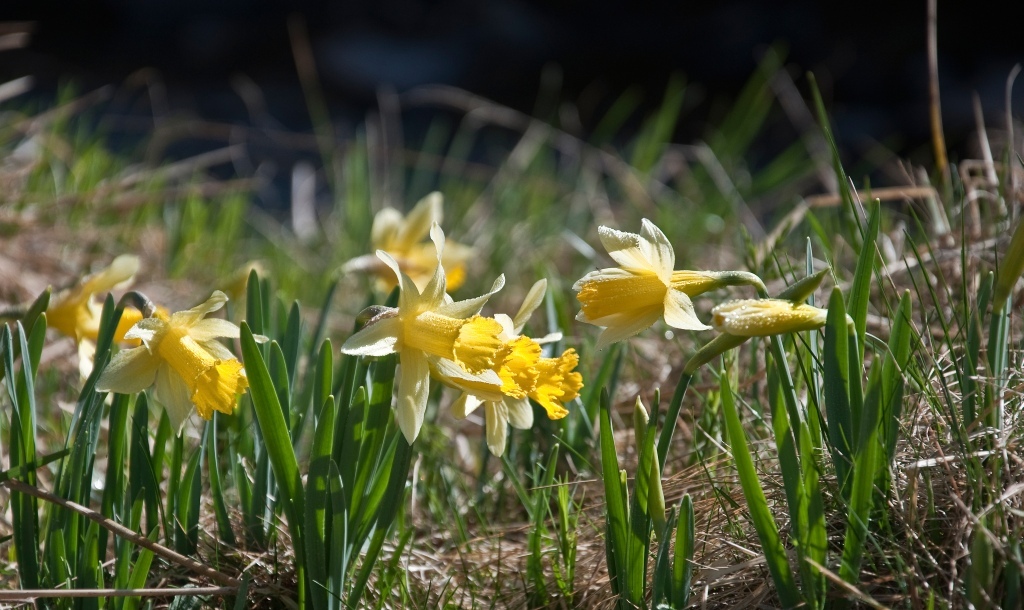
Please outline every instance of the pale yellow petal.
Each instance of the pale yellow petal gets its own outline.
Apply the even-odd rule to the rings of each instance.
[[[222,308],[227,303],[228,299],[227,295],[221,291],[215,290],[207,300],[193,308],[175,313],[171,315],[170,322],[171,326],[182,326],[191,327],[207,315]]]
[[[547,279],[541,279],[534,284],[527,294],[519,310],[513,320],[514,334],[521,334],[527,322],[533,313],[542,303],[545,295],[547,284]]]
[[[505,283],[505,277],[502,273],[493,282],[490,290],[482,295],[477,297],[458,301],[447,302],[437,307],[436,312],[454,318],[467,318],[479,313],[482,308],[490,298],[504,287]]]
[[[664,317],[666,324],[677,329],[692,330],[708,330],[710,326],[703,324],[696,316],[691,299],[684,292],[676,290],[668,290],[664,300]]]
[[[603,349],[611,344],[633,336],[652,326],[662,315],[662,307],[653,307],[646,310],[640,310],[601,319],[600,325],[608,324],[599,337],[596,346],[598,350]]]
[[[139,257],[127,254],[116,257],[107,268],[101,270],[85,278],[82,285],[82,292],[89,294],[105,293],[130,281],[137,272],[139,267]]]
[[[484,404],[486,423],[486,436],[488,448],[493,455],[499,457],[503,454],[507,440],[507,414],[503,402],[493,402],[489,401]]]
[[[533,410],[527,398],[517,399],[506,397],[504,401],[508,417],[508,421],[511,426],[518,429],[529,429],[533,424],[534,419]]]
[[[412,444],[417,437],[422,426],[429,392],[429,369],[428,362],[425,356],[415,350],[406,350],[401,354],[399,376],[396,392],[395,418],[408,443]]]
[[[163,406],[167,413],[172,429],[176,435],[180,435],[182,429],[194,407],[190,396],[191,392],[183,380],[168,366],[160,366],[156,375],[154,398]]]
[[[613,260],[626,269],[635,270],[650,270],[650,261],[645,258],[640,242],[641,238],[636,234],[616,230],[602,225],[598,230],[599,237],[606,250]]]
[[[457,419],[464,419],[482,405],[483,401],[470,393],[464,392],[452,405],[450,410],[453,416]]]
[[[218,338],[239,338],[240,334],[240,330],[237,325],[227,320],[218,318],[207,318],[201,320],[191,327],[189,334],[198,342],[210,340]]]
[[[397,210],[391,207],[387,207],[380,210],[374,217],[371,229],[371,242],[374,249],[394,249],[397,245],[399,232],[404,221],[403,215]]]
[[[384,356],[395,352],[398,341],[402,331],[402,321],[397,317],[386,317],[368,325],[347,339],[340,349],[342,353],[358,356]]]
[[[664,282],[669,283],[675,263],[675,256],[673,247],[663,232],[649,220],[643,218],[640,239],[641,250],[651,266],[651,270],[655,271]]]
[[[396,242],[401,246],[410,247],[416,244],[426,237],[431,230],[432,225],[441,223],[443,219],[443,197],[441,193],[435,191],[422,198],[409,212],[406,216],[403,223],[396,236]]]
[[[444,269],[441,263],[441,255],[444,250],[444,233],[438,224],[434,223],[430,229],[430,236],[436,248],[437,255],[431,278],[424,288],[422,294],[422,300],[423,306],[431,310],[435,309],[443,303],[446,292],[446,281]]]
[[[158,357],[152,355],[146,347],[138,347],[119,351],[113,356],[98,380],[95,388],[99,391],[109,391],[124,394],[134,394],[142,391],[153,384],[161,361]]]

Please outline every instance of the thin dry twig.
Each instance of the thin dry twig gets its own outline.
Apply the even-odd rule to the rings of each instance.
[[[133,589],[24,589],[5,591],[0,591],[0,602],[29,602],[36,599],[55,598],[89,598],[112,597],[167,597],[190,596],[220,596],[233,595],[238,592],[238,587],[196,587],[192,588],[157,588]]]
[[[150,540],[146,537],[119,524],[94,510],[17,480],[11,479],[0,483],[11,490],[27,494],[78,513],[118,536],[122,537],[136,545],[147,549],[166,560],[184,567],[195,573],[209,578],[225,586],[238,588],[241,582],[210,567]]]

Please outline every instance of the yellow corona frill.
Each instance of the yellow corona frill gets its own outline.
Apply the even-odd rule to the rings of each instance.
[[[719,332],[742,337],[768,336],[817,329],[826,324],[827,310],[804,304],[798,304],[782,299],[750,299],[729,301],[716,306],[712,311],[712,325]]]
[[[582,308],[576,319],[580,321],[604,327],[597,343],[598,349],[637,334],[663,317],[668,325],[678,329],[703,330],[709,328],[696,317],[689,293],[673,285],[675,253],[665,234],[648,220],[644,218],[640,234],[618,231],[605,226],[599,227],[599,236],[606,250],[619,267],[602,269],[589,273],[573,285]]]
[[[441,224],[443,217],[443,197],[438,191],[423,197],[405,217],[395,208],[384,208],[375,215],[371,230],[371,242],[374,249],[388,253],[401,270],[409,277],[419,290],[424,290],[433,275],[438,254],[432,241],[427,239],[433,224]],[[448,241],[440,261],[446,270],[446,289],[450,291],[458,288],[465,280],[465,265],[472,255],[472,248]],[[398,282],[391,270],[376,255],[365,255],[350,260],[341,268],[346,272],[367,272],[376,276],[382,290],[391,290]]]
[[[214,411],[232,414],[239,396],[247,389],[248,383],[242,364],[218,339],[239,337],[239,327],[225,320],[205,317],[223,306],[228,297],[216,290],[207,301],[194,308],[169,315],[158,313],[155,317],[142,319],[127,332],[126,338],[141,340],[142,346],[120,351],[113,357],[97,383],[97,391],[111,391],[126,394],[140,392],[151,386],[155,386],[154,398],[165,407],[174,430],[178,433],[193,407],[203,419],[211,419]]]
[[[560,419],[569,413],[564,404],[576,398],[582,386],[582,376],[574,370],[578,363],[578,355],[570,348],[557,358],[543,358],[541,345],[538,341],[520,334],[527,320],[542,300],[547,282],[541,279],[529,292],[514,320],[500,313],[493,318],[503,327],[499,337],[506,345],[506,355],[497,371],[501,383],[496,387],[475,385],[435,368],[434,373],[445,383],[464,391],[452,408],[455,417],[463,418],[480,407],[484,407],[487,445],[492,454],[500,457],[505,450],[508,425],[520,429],[532,427],[533,415],[528,399],[532,399],[545,408],[550,419]],[[558,335],[545,337],[542,341],[559,339]]]
[[[477,315],[480,309],[489,297],[504,285],[503,275],[496,280],[491,291],[477,298],[454,302],[446,294],[446,276],[441,262],[445,248],[443,232],[435,222],[430,231],[436,253],[432,275],[422,292],[391,255],[379,249],[376,254],[398,279],[400,287],[399,305],[397,309],[382,308],[361,330],[350,337],[341,348],[342,353],[360,356],[380,356],[399,353],[400,372],[396,390],[396,420],[409,443],[414,442],[422,425],[428,395],[430,367],[442,367],[450,373],[480,387],[500,387],[501,382],[494,369],[498,368],[507,354],[507,348],[499,336],[503,328],[496,320]]]

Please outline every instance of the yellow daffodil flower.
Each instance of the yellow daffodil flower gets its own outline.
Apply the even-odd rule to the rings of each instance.
[[[720,332],[742,337],[768,336],[817,329],[826,324],[827,310],[804,304],[798,304],[782,299],[748,299],[728,301],[717,306],[712,310],[712,326]]]
[[[111,391],[124,394],[137,393],[155,384],[155,399],[165,407],[174,430],[179,433],[193,407],[203,419],[210,420],[214,410],[229,414],[234,412],[238,396],[247,390],[248,384],[242,364],[217,338],[238,338],[240,329],[232,322],[204,316],[220,309],[228,300],[223,292],[215,291],[207,301],[191,309],[168,315],[158,312],[155,317],[142,319],[127,332],[125,338],[141,340],[142,346],[120,351],[113,357],[97,383],[96,391]]]
[[[498,321],[477,315],[488,298],[503,286],[504,278],[500,275],[489,292],[477,298],[454,302],[446,293],[446,275],[441,263],[445,248],[443,232],[435,222],[429,231],[436,253],[433,274],[422,292],[391,255],[380,249],[376,254],[401,282],[398,309],[383,308],[359,331],[350,337],[341,348],[342,353],[359,356],[380,356],[399,353],[400,371],[396,391],[396,419],[408,442],[414,442],[422,425],[429,389],[430,368],[440,366],[469,383],[492,387],[501,387],[495,370],[506,356],[506,347],[498,336],[502,330]]]
[[[502,314],[494,316],[503,328],[499,338],[504,341],[508,352],[497,372],[500,379],[500,387],[475,387],[438,370],[433,372],[447,384],[463,390],[463,394],[452,406],[455,418],[464,418],[482,405],[484,407],[487,445],[492,454],[501,456],[506,445],[508,425],[520,429],[527,429],[533,425],[533,414],[528,399],[532,398],[544,407],[550,419],[559,419],[568,413],[563,404],[576,398],[582,385],[582,376],[573,370],[578,363],[578,357],[573,349],[566,350],[559,358],[542,358],[540,342],[520,334],[527,320],[541,302],[546,288],[546,280],[540,280],[532,288],[514,319]],[[550,335],[541,341],[557,340],[561,335]],[[497,389],[498,397],[492,396]]]
[[[599,237],[610,255],[621,266],[591,272],[579,280],[573,287],[582,306],[576,320],[605,327],[596,344],[598,349],[636,334],[649,327],[662,317],[670,327],[689,330],[705,330],[709,328],[697,319],[690,299],[706,292],[729,286],[748,285],[764,291],[764,284],[757,275],[742,271],[712,271],[674,270],[675,254],[665,235],[651,222],[644,218],[640,235],[614,230],[603,226],[599,228]]]
[[[405,217],[395,208],[384,208],[375,215],[371,230],[371,242],[374,249],[387,252],[403,272],[409,276],[418,289],[424,290],[433,275],[437,254],[433,243],[426,240],[433,224],[441,224],[443,217],[443,196],[438,192],[434,192],[421,199]],[[461,286],[465,278],[465,267],[473,252],[472,248],[450,241],[446,245],[441,261],[446,270],[446,289],[452,291]],[[345,272],[357,271],[368,272],[377,276],[381,291],[389,291],[397,285],[397,281],[390,269],[374,255],[364,255],[348,261],[342,268]]]
[[[596,343],[598,349],[636,334],[649,327],[662,317],[670,327],[691,330],[705,330],[709,328],[696,317],[690,297],[685,291],[673,285],[675,258],[674,250],[663,232],[648,220],[644,218],[640,234],[618,231],[605,226],[599,227],[599,237],[609,254],[620,266],[591,272],[576,282],[573,287],[582,306],[576,320],[605,327]]]
[[[79,366],[82,377],[87,377],[91,373],[102,312],[102,306],[93,295],[102,295],[116,288],[123,287],[131,282],[139,266],[139,258],[133,255],[122,255],[115,258],[107,268],[86,276],[74,285],[55,294],[51,299],[46,312],[48,326],[75,340],[79,350]],[[119,343],[124,341],[126,332],[143,317],[138,311],[126,309],[115,332],[114,341]]]

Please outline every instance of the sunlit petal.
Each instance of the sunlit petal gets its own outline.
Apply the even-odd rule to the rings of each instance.
[[[547,279],[541,279],[534,284],[528,292],[516,315],[513,319],[513,326],[514,330],[512,334],[520,334],[533,313],[542,303],[545,295],[547,284]]]
[[[511,426],[518,429],[529,429],[533,424],[534,419],[533,410],[528,399],[524,398],[520,399],[516,399],[507,397],[504,401],[506,408],[508,417],[508,421]]]
[[[411,445],[417,437],[422,426],[429,392],[429,369],[428,362],[425,356],[414,350],[408,350],[401,355],[398,385],[396,389],[396,404],[395,417],[404,436]]]
[[[342,346],[341,351],[346,354],[358,356],[384,356],[395,352],[397,344],[402,332],[402,321],[396,317],[386,317],[370,324],[348,338]]]
[[[486,432],[487,446],[492,454],[499,457],[503,454],[506,445],[507,437],[507,412],[502,402],[493,402],[489,401],[484,404],[486,421]]]
[[[146,347],[138,347],[119,351],[113,356],[98,380],[95,388],[99,391],[108,391],[125,394],[132,394],[140,392],[153,384],[161,361],[150,353]]]
[[[180,434],[182,428],[193,408],[190,390],[183,380],[168,366],[160,366],[157,372],[156,377],[154,398],[163,406],[167,413],[172,429],[176,434]]]
[[[706,330],[710,328],[699,320],[695,314],[692,301],[685,293],[675,290],[668,290],[664,300],[664,317],[666,324],[677,329],[692,330]]]

